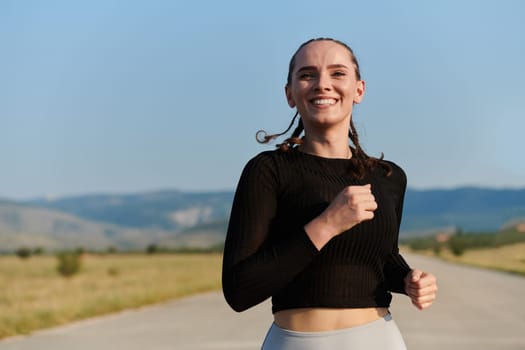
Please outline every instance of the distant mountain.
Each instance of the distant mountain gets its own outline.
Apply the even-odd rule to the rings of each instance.
[[[233,191],[213,192],[203,192],[159,191],[150,193],[121,195],[92,195],[71,197],[52,200],[42,199],[29,201],[28,204],[69,213],[85,219],[114,224],[120,226],[140,229],[151,228],[180,232],[198,225],[227,220],[233,197]],[[458,227],[470,231],[492,231],[497,230],[508,221],[520,217],[525,217],[525,189],[490,189],[469,187],[455,189],[433,190],[420,190],[408,189],[405,197],[403,219],[401,230],[407,232],[422,231],[438,227]]]
[[[120,226],[136,228],[153,228],[178,232],[196,225],[225,219],[229,213],[233,196],[233,192],[204,192],[158,191],[149,193],[117,195],[90,195],[70,197],[51,200],[47,199],[40,199],[29,201],[28,204],[69,213],[86,219],[115,224]]]
[[[219,221],[195,226],[176,235],[172,235],[164,239],[159,241],[159,245],[167,247],[179,247],[202,248],[207,248],[213,246],[218,246],[223,244],[225,239],[228,222],[226,221]]]
[[[434,227],[448,227],[453,226],[469,231],[496,231],[509,221],[516,218],[525,217],[525,189],[490,189],[470,187],[448,190],[418,190],[408,189],[405,198],[402,231],[419,231]]]
[[[87,195],[52,200],[40,199],[18,203],[5,199],[0,200],[0,250],[11,250],[23,245],[54,248],[79,246],[92,249],[106,249],[109,245],[121,249],[141,249],[152,243],[170,247],[205,247],[223,243],[233,196],[233,191],[192,193],[177,191],[158,191],[149,193],[121,195]],[[405,197],[403,220],[401,228],[402,236],[431,234],[437,230],[450,232],[457,228],[467,231],[496,231],[514,219],[525,218],[525,189],[515,190],[503,190],[466,187],[449,190],[408,190]]]
[[[0,252],[12,251],[24,246],[31,248],[41,247],[49,251],[65,249],[73,249],[81,247],[87,249],[104,250],[111,246],[120,249],[142,249],[149,244],[169,238],[171,234],[165,231],[150,229],[123,228],[116,225],[91,221],[76,217],[68,213],[21,204],[6,202],[0,202]]]

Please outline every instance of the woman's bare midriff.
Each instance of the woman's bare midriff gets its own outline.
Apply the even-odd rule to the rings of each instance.
[[[274,321],[276,325],[282,328],[295,331],[307,332],[326,331],[334,330],[353,327],[369,323],[384,317],[388,314],[388,308],[350,308],[346,309],[316,308],[303,308],[301,309],[292,309],[279,311],[274,314]]]

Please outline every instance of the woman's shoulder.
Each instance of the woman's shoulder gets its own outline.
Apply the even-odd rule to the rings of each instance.
[[[241,184],[249,183],[258,184],[260,188],[263,184],[269,188],[274,188],[282,182],[283,173],[287,174],[287,171],[282,169],[288,168],[287,167],[288,162],[282,158],[287,155],[282,154],[284,153],[288,153],[278,150],[265,150],[251,157],[245,165],[241,175],[240,182]]]
[[[279,163],[284,162],[291,160],[296,152],[292,150],[286,151],[282,151],[278,149],[273,150],[266,150],[259,153],[252,157],[248,162],[248,164],[266,165],[272,165],[277,166]]]
[[[406,178],[406,174],[403,168],[393,161],[389,160],[382,160],[382,161],[390,166],[392,170],[392,175],[397,174],[395,175],[401,176]]]
[[[277,169],[279,161],[278,159],[281,152],[277,150],[267,150],[259,153],[253,156],[247,162],[244,168],[244,172],[250,172],[261,173],[266,172],[275,173]]]
[[[391,183],[394,185],[399,186],[403,191],[406,187],[407,181],[407,177],[405,172],[401,166],[390,160],[380,160],[389,167],[391,171],[390,175],[385,176],[386,180],[386,181]]]
[[[270,165],[275,162],[276,154],[277,150],[267,150],[259,153],[253,156],[249,160],[246,165],[255,166],[266,166]]]
[[[257,154],[250,159],[245,166],[244,172],[254,172],[258,174],[267,174],[275,177],[276,178],[280,178],[291,172],[289,171],[297,164],[302,162],[296,151],[292,149],[287,151],[283,151],[278,149],[270,150],[263,151]]]

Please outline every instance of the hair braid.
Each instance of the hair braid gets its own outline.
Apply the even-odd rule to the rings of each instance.
[[[294,130],[291,136],[285,140],[281,143],[275,146],[282,151],[287,151],[295,145],[299,145],[303,142],[300,136],[304,129],[304,127],[301,119],[299,117],[299,122],[297,126]],[[260,143],[264,144],[269,142],[274,139],[285,134],[290,130],[294,123],[298,115],[298,112],[296,112],[289,126],[284,132],[275,134],[268,135],[266,131],[260,129],[256,134],[256,140]]]

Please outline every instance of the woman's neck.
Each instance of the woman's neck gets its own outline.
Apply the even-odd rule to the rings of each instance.
[[[305,136],[299,150],[305,153],[311,154],[327,158],[351,159],[352,153],[348,143],[348,137],[346,136],[343,138],[313,137]]]

